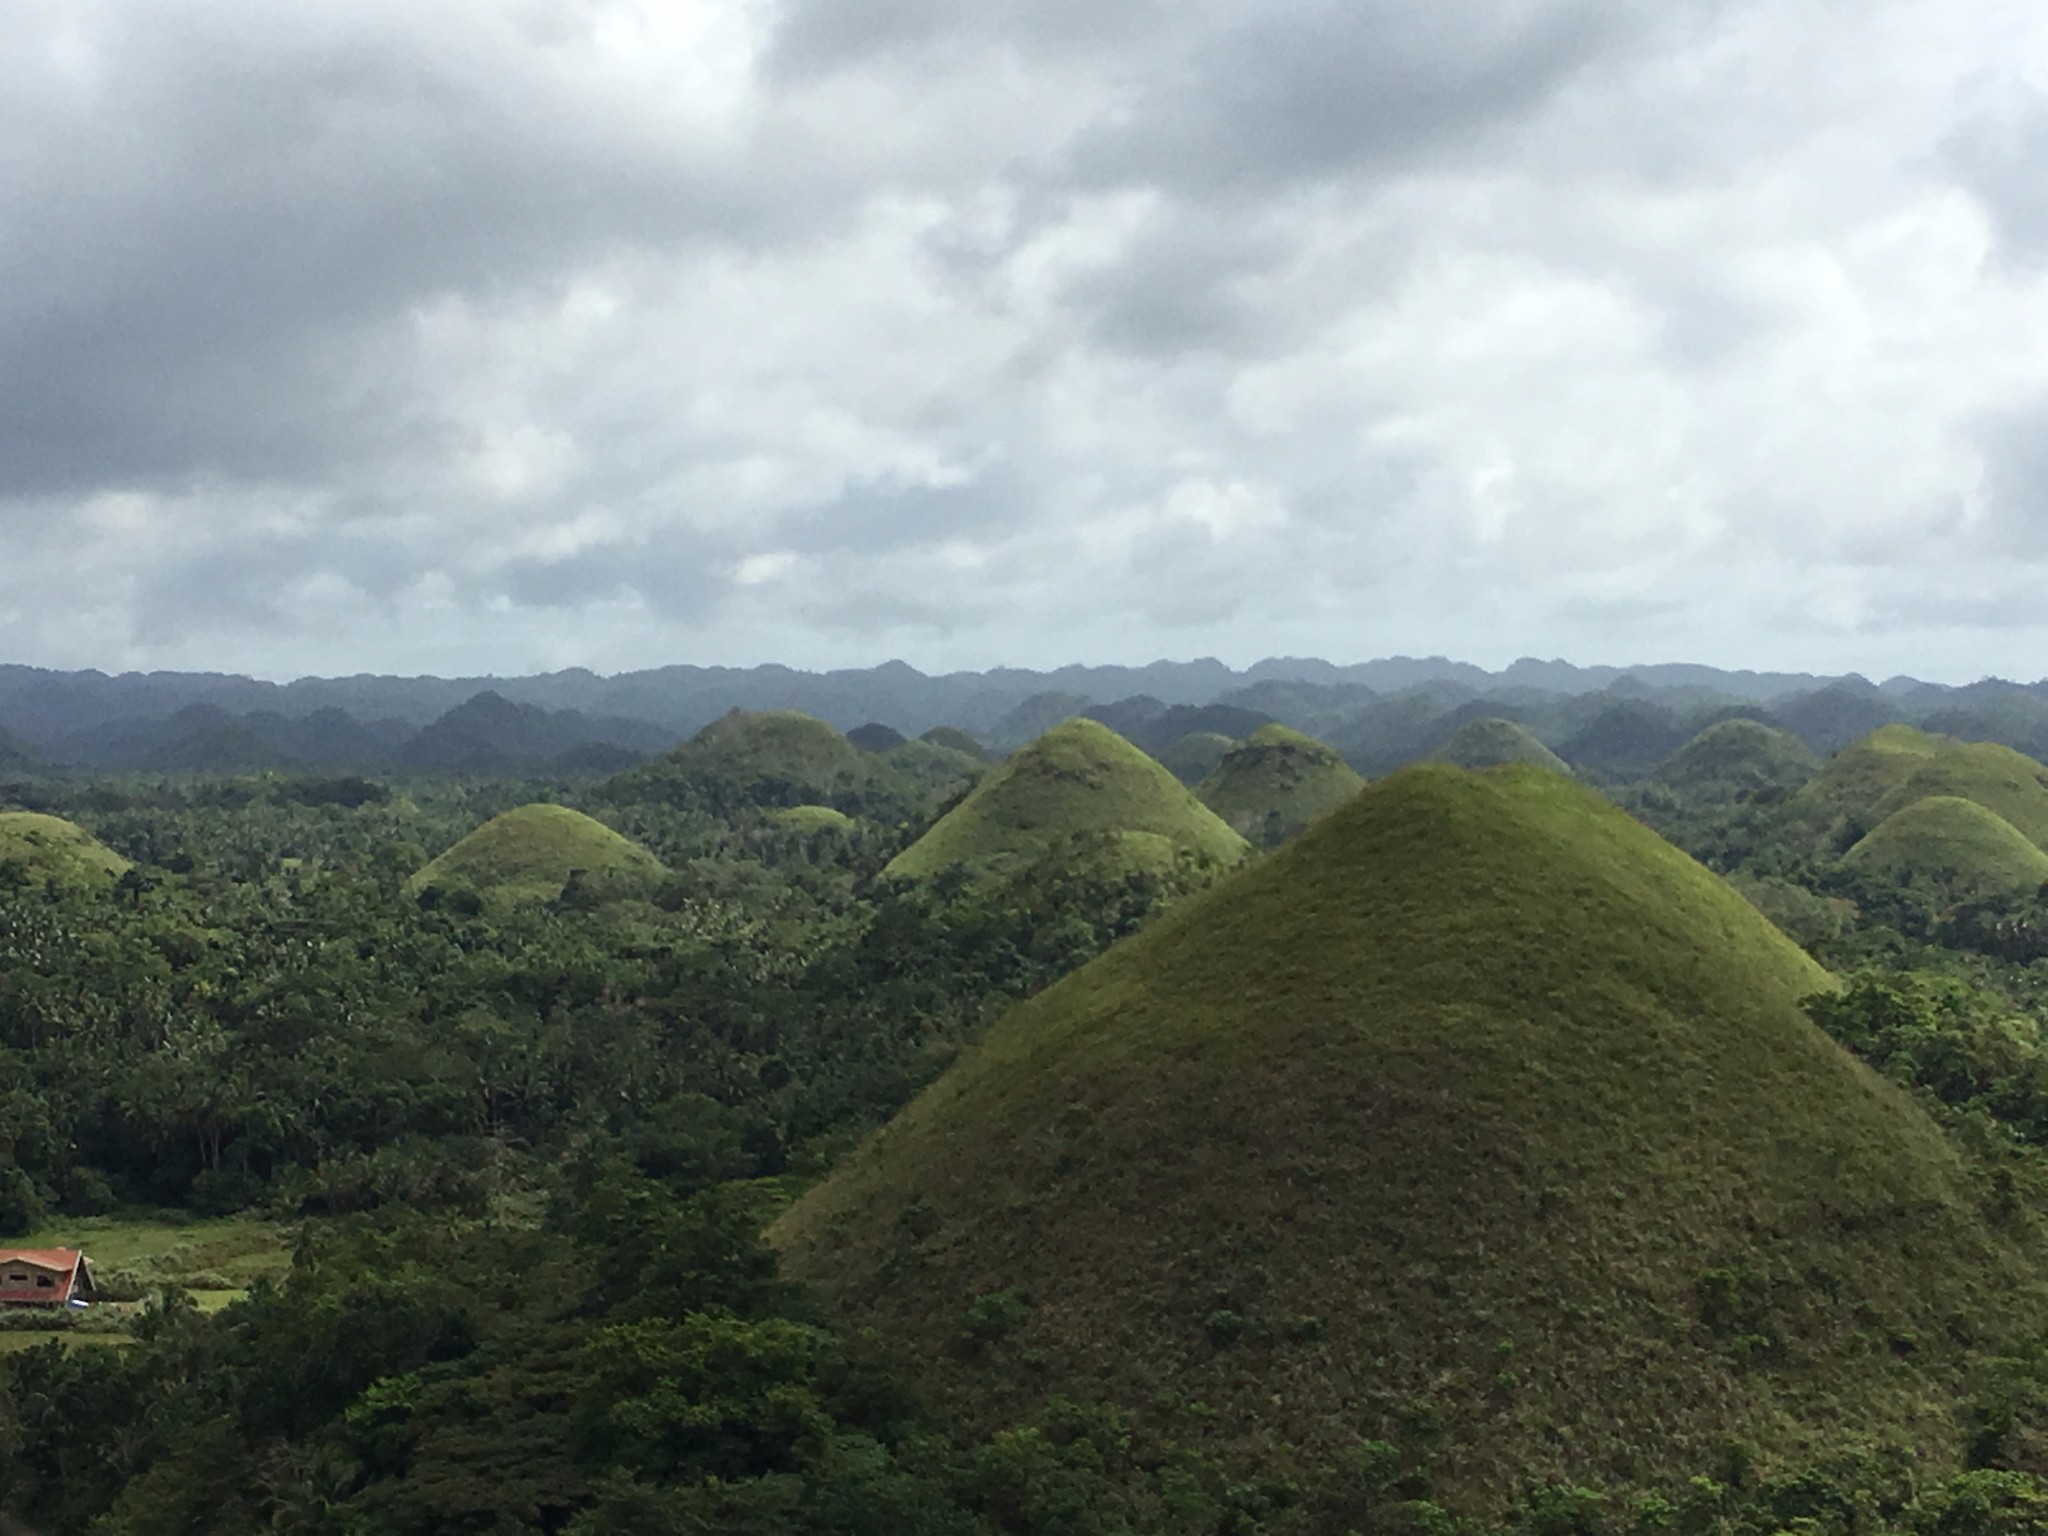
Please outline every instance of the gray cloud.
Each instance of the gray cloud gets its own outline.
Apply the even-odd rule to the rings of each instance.
[[[2008,601],[2047,565],[2047,207],[2036,178],[2048,113],[2012,64],[2048,46],[2048,22],[1991,0],[1878,0],[1852,29],[1828,0],[1483,0],[1099,5],[1078,0],[761,0],[260,4],[255,0],[23,0],[0,41],[0,658],[76,664],[497,670],[701,659],[849,663],[878,646],[932,666],[1199,652],[1629,653],[1634,638],[1734,663],[1978,672],[2015,639]]]
[[[1600,0],[1450,0],[1424,7],[1386,0],[1358,4],[1314,1],[1251,11],[1233,24],[1194,37],[1185,59],[1170,59],[1138,88],[1136,109],[1126,119],[1088,135],[1076,154],[1080,172],[1093,179],[1255,193],[1278,184],[1407,166],[1523,118],[1626,33],[1630,9]]]

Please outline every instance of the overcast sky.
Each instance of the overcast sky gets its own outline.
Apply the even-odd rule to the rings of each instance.
[[[8,0],[0,34],[0,661],[257,672],[615,670],[680,662],[951,666],[1440,652],[1496,666],[1522,654],[1970,677],[2048,674],[2048,9],[2029,0],[520,0]]]

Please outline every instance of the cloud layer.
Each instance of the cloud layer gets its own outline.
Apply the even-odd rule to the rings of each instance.
[[[21,0],[0,56],[0,657],[57,665],[221,667],[265,673],[635,667],[675,660],[856,664],[900,654],[928,667],[1213,654],[1448,652],[1495,664],[1519,654],[2037,676],[2048,631],[2048,221],[2048,16],[2004,0],[1794,0],[1084,3],[1079,0],[648,0],[372,0],[288,8],[242,0]]]

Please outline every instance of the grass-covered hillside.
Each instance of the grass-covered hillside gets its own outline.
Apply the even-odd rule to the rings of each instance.
[[[1274,846],[1347,801],[1364,786],[1364,781],[1334,749],[1282,724],[1263,725],[1223,757],[1196,790],[1201,799],[1232,828],[1253,841]]]
[[[577,871],[597,883],[623,876],[659,875],[663,867],[650,853],[589,816],[569,808],[550,804],[530,804],[499,815],[464,837],[413,875],[408,886],[415,891],[452,883],[464,884],[497,901],[551,900],[560,894]]]
[[[1995,812],[1974,801],[1951,795],[1916,800],[1889,816],[1850,849],[1844,860],[1850,867],[1900,883],[1931,886],[1959,896],[2033,891],[2048,880],[2048,854]]]
[[[791,1268],[917,1363],[964,1425],[990,1424],[1049,1394],[1119,1403],[1149,1432],[1314,1475],[1380,1441],[1437,1463],[1439,1496],[1484,1507],[1541,1480],[1674,1482],[1742,1445],[1775,1466],[1889,1439],[1936,1463],[1958,1452],[1954,1399],[1969,1338],[1987,1339],[2037,1300],[2035,1250],[1988,1227],[1957,1151],[1917,1104],[1824,1037],[1799,1006],[1831,979],[1723,882],[1587,789],[1528,766],[1479,775],[1428,765],[1374,784],[1285,849],[1237,872],[1025,1005],[780,1220],[773,1232]]]
[[[1435,760],[1473,770],[1519,763],[1533,764],[1568,777],[1572,771],[1568,764],[1521,724],[1492,717],[1469,721],[1457,729],[1434,753]]]
[[[1155,754],[1160,762],[1182,782],[1191,785],[1199,785],[1238,744],[1233,738],[1215,731],[1199,731],[1185,735]]]
[[[1730,718],[1701,731],[1656,769],[1654,781],[1683,795],[1699,799],[1727,800],[1767,790],[1790,791],[1804,786],[1822,770],[1819,759],[1798,738],[1785,731],[1749,718]]]
[[[37,882],[54,881],[60,885],[81,885],[117,877],[129,868],[129,863],[76,824],[54,816],[24,811],[0,812],[0,867],[17,866],[23,877]]]
[[[884,869],[895,878],[926,878],[956,866],[993,871],[1031,863],[1069,840],[1113,838],[1127,844],[1132,858],[1147,863],[1182,852],[1227,865],[1245,856],[1248,845],[1164,767],[1105,726],[1089,720],[1073,718],[1018,750]]]
[[[1965,798],[1995,812],[2038,846],[2048,847],[2048,768],[2010,748],[1993,743],[1965,742],[1893,724],[1870,734],[1837,754],[1820,774],[1795,797],[1794,807],[1810,824],[1863,833],[1916,801],[1937,797]]]

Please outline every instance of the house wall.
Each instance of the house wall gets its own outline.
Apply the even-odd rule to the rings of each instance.
[[[18,1260],[0,1262],[0,1306],[64,1305],[71,1288],[71,1271],[52,1269]]]

